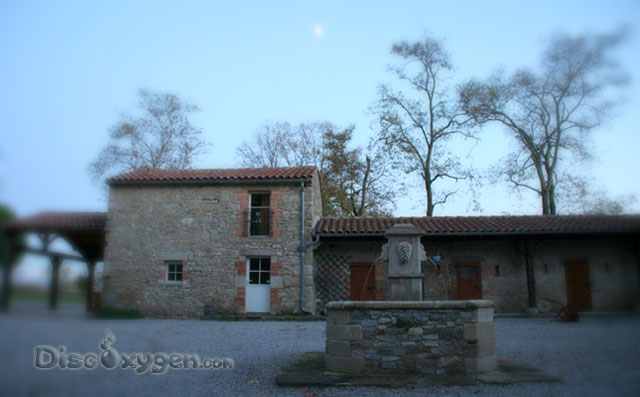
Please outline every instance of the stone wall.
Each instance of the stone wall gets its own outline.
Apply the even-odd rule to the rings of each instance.
[[[593,311],[616,311],[633,309],[638,300],[638,271],[632,242],[616,236],[584,237],[554,237],[531,239],[529,245],[535,271],[537,300],[547,298],[567,304],[564,260],[579,258],[585,258],[589,265]],[[482,298],[494,301],[496,313],[524,313],[528,307],[527,283],[523,243],[521,239],[467,237],[455,239],[435,239],[423,238],[422,242],[429,256],[441,255],[440,274],[432,263],[423,263],[424,281],[424,299],[457,299],[457,264],[462,261],[471,261],[480,263]],[[339,256],[345,258],[345,262],[375,262],[386,239],[324,239],[316,252],[316,256]],[[377,263],[376,275],[380,274],[384,277],[384,264]],[[385,284],[376,277],[376,290],[385,289]]]
[[[496,368],[495,343],[495,324],[493,320],[493,302],[486,300],[470,301],[430,301],[334,302],[327,304],[326,354],[325,359],[327,369],[334,372],[353,373],[397,372],[411,374],[440,375],[460,375],[491,371]]]
[[[245,303],[247,258],[253,256],[265,256],[271,258],[271,313],[299,312],[300,292],[300,205],[301,201],[300,184],[277,184],[191,185],[115,185],[110,190],[105,256],[103,299],[105,305],[139,309],[144,315],[174,317],[198,317],[203,315],[205,306],[211,312],[244,312]],[[269,236],[247,237],[244,213],[248,207],[249,192],[270,192],[273,215],[273,233]],[[317,175],[306,188],[305,207],[305,225],[307,240],[310,239],[314,219],[319,216],[316,202],[320,195],[312,184],[317,183]],[[309,249],[306,256],[305,277],[305,296],[308,310],[313,307],[313,251]],[[183,263],[184,279],[180,282],[167,282],[165,275],[166,261],[178,261]]]

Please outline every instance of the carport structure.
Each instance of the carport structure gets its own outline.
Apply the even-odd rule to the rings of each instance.
[[[23,252],[50,257],[51,265],[51,279],[49,293],[49,308],[54,311],[57,307],[59,280],[59,271],[63,260],[77,261],[86,263],[88,268],[88,280],[86,294],[87,311],[91,309],[93,296],[94,278],[96,263],[104,260],[105,232],[107,213],[103,212],[42,212],[32,216],[18,219],[4,225],[3,232],[9,235],[13,233],[36,234],[41,242],[41,247],[37,248],[27,246]],[[8,260],[4,268],[3,307],[8,309],[11,271],[12,264]],[[64,239],[79,255],[57,252],[50,249],[51,243],[58,238]]]

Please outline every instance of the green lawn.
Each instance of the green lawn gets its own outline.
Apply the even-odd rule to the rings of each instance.
[[[47,291],[21,290],[11,290],[11,299],[15,301],[43,302],[48,302],[49,296]],[[58,302],[71,303],[85,303],[85,298],[84,294],[78,293],[67,293],[59,292],[58,297]]]

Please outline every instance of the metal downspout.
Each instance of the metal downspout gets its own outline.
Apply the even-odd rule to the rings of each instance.
[[[309,246],[317,244],[320,240],[306,244],[305,242],[306,238],[305,233],[305,191],[304,182],[301,182],[301,243],[299,248],[300,254],[300,283],[301,287],[300,292],[300,310],[305,313],[312,315],[316,315],[313,310],[310,311],[304,308],[305,301],[304,288],[304,277],[305,257],[306,251]]]

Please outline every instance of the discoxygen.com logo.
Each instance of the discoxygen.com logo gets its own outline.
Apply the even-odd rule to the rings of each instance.
[[[118,368],[135,370],[139,375],[149,371],[153,374],[163,374],[169,369],[234,369],[234,361],[230,358],[201,359],[197,354],[175,353],[120,353],[111,346],[115,341],[115,336],[108,329],[98,345],[101,351],[96,354],[91,352],[87,353],[68,352],[65,346],[56,347],[44,345],[34,347],[34,367],[38,369],[94,369],[100,366],[106,369],[113,369]]]

